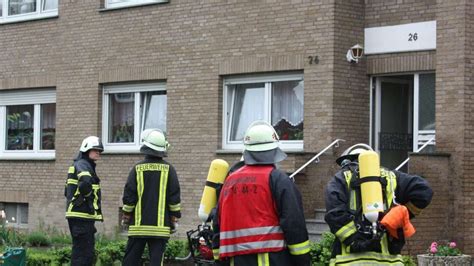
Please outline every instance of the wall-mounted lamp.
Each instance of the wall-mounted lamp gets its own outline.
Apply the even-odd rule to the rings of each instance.
[[[358,60],[362,57],[364,48],[361,45],[357,44],[356,44],[347,51],[346,57],[348,62],[353,62],[358,63]]]

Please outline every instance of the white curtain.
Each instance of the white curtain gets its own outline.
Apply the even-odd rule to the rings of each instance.
[[[263,103],[265,95],[264,87],[265,87],[263,83],[258,83],[256,84],[252,84],[234,85],[230,86],[231,90],[234,94],[234,103],[232,113],[233,114],[231,124],[230,141],[236,141],[243,140],[243,137],[249,125],[254,121],[264,119],[264,103]]]
[[[41,115],[41,129],[55,129],[56,112],[56,108],[55,104],[42,104],[41,107],[42,114]]]
[[[304,113],[304,85],[303,81],[285,81],[283,82],[276,82],[272,83],[272,125],[275,126],[282,120],[284,120],[294,127],[299,125],[303,121]]]
[[[43,10],[53,10],[58,8],[58,0],[43,0]]]
[[[41,126],[41,140],[40,138],[41,145],[41,149],[47,150],[51,150],[55,149],[55,131],[56,127],[55,123],[56,117],[56,107],[54,103],[50,104],[41,104],[41,118],[40,122]]]
[[[145,111],[144,122],[144,129],[152,128],[156,128],[160,129],[166,133],[167,107],[167,99],[166,92],[155,92],[147,93],[144,98],[146,102],[145,106],[147,107]]]

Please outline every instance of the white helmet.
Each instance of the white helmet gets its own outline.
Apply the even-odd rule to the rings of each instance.
[[[102,152],[104,149],[103,145],[98,136],[90,136],[86,138],[82,141],[80,148],[81,153],[82,152],[86,152],[90,150],[97,150]]]
[[[358,143],[348,148],[342,153],[340,157],[336,159],[336,163],[342,166],[342,162],[347,159],[348,160],[352,161],[357,160],[359,154],[363,152],[364,151],[373,151],[373,150],[369,145],[362,143]]]
[[[166,152],[170,146],[166,139],[166,137],[164,133],[159,129],[147,129],[142,132],[142,140],[144,145],[156,151],[161,152]]]
[[[245,134],[244,139],[244,145],[246,151],[265,151],[272,150],[279,147],[279,139],[278,135],[272,126],[268,123],[264,121],[255,121],[250,125]]]

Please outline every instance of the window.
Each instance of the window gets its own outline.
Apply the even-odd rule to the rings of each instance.
[[[56,107],[55,103],[56,99],[55,90],[40,90],[20,90],[0,92],[0,159],[54,159],[55,155]]]
[[[138,84],[136,85],[126,85],[104,86],[103,103],[103,140],[106,152],[131,152],[138,151],[141,144],[139,136],[141,131],[150,128],[157,128],[166,132],[167,100],[165,84]]]
[[[280,137],[280,147],[285,150],[303,150],[304,83],[302,74],[288,74],[286,75],[258,76],[249,77],[229,78],[224,79],[224,127],[223,148],[233,150],[242,150],[243,146],[242,142],[246,130],[251,123],[256,120],[264,120],[272,124]]]
[[[28,204],[26,203],[12,203],[0,202],[0,211],[4,211],[6,215],[6,221],[5,221],[7,225],[16,227],[28,225]]]
[[[42,18],[58,16],[58,0],[0,0],[0,23],[4,23],[20,21]]]
[[[117,8],[121,7],[134,6],[147,4],[158,3],[166,3],[170,1],[168,0],[105,0],[106,2],[106,8]]]

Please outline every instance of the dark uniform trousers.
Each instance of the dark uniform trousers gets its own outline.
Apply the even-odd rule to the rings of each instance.
[[[94,225],[95,221],[91,220],[90,221],[77,219],[68,219],[69,228],[71,233],[72,239],[72,244],[71,266],[92,266],[94,260],[95,246],[94,235],[97,230]]]
[[[150,260],[150,266],[157,266],[161,265],[167,241],[167,239],[153,238],[145,238],[129,237],[123,261],[124,266],[142,266],[141,259],[142,255],[146,244],[148,244]]]

